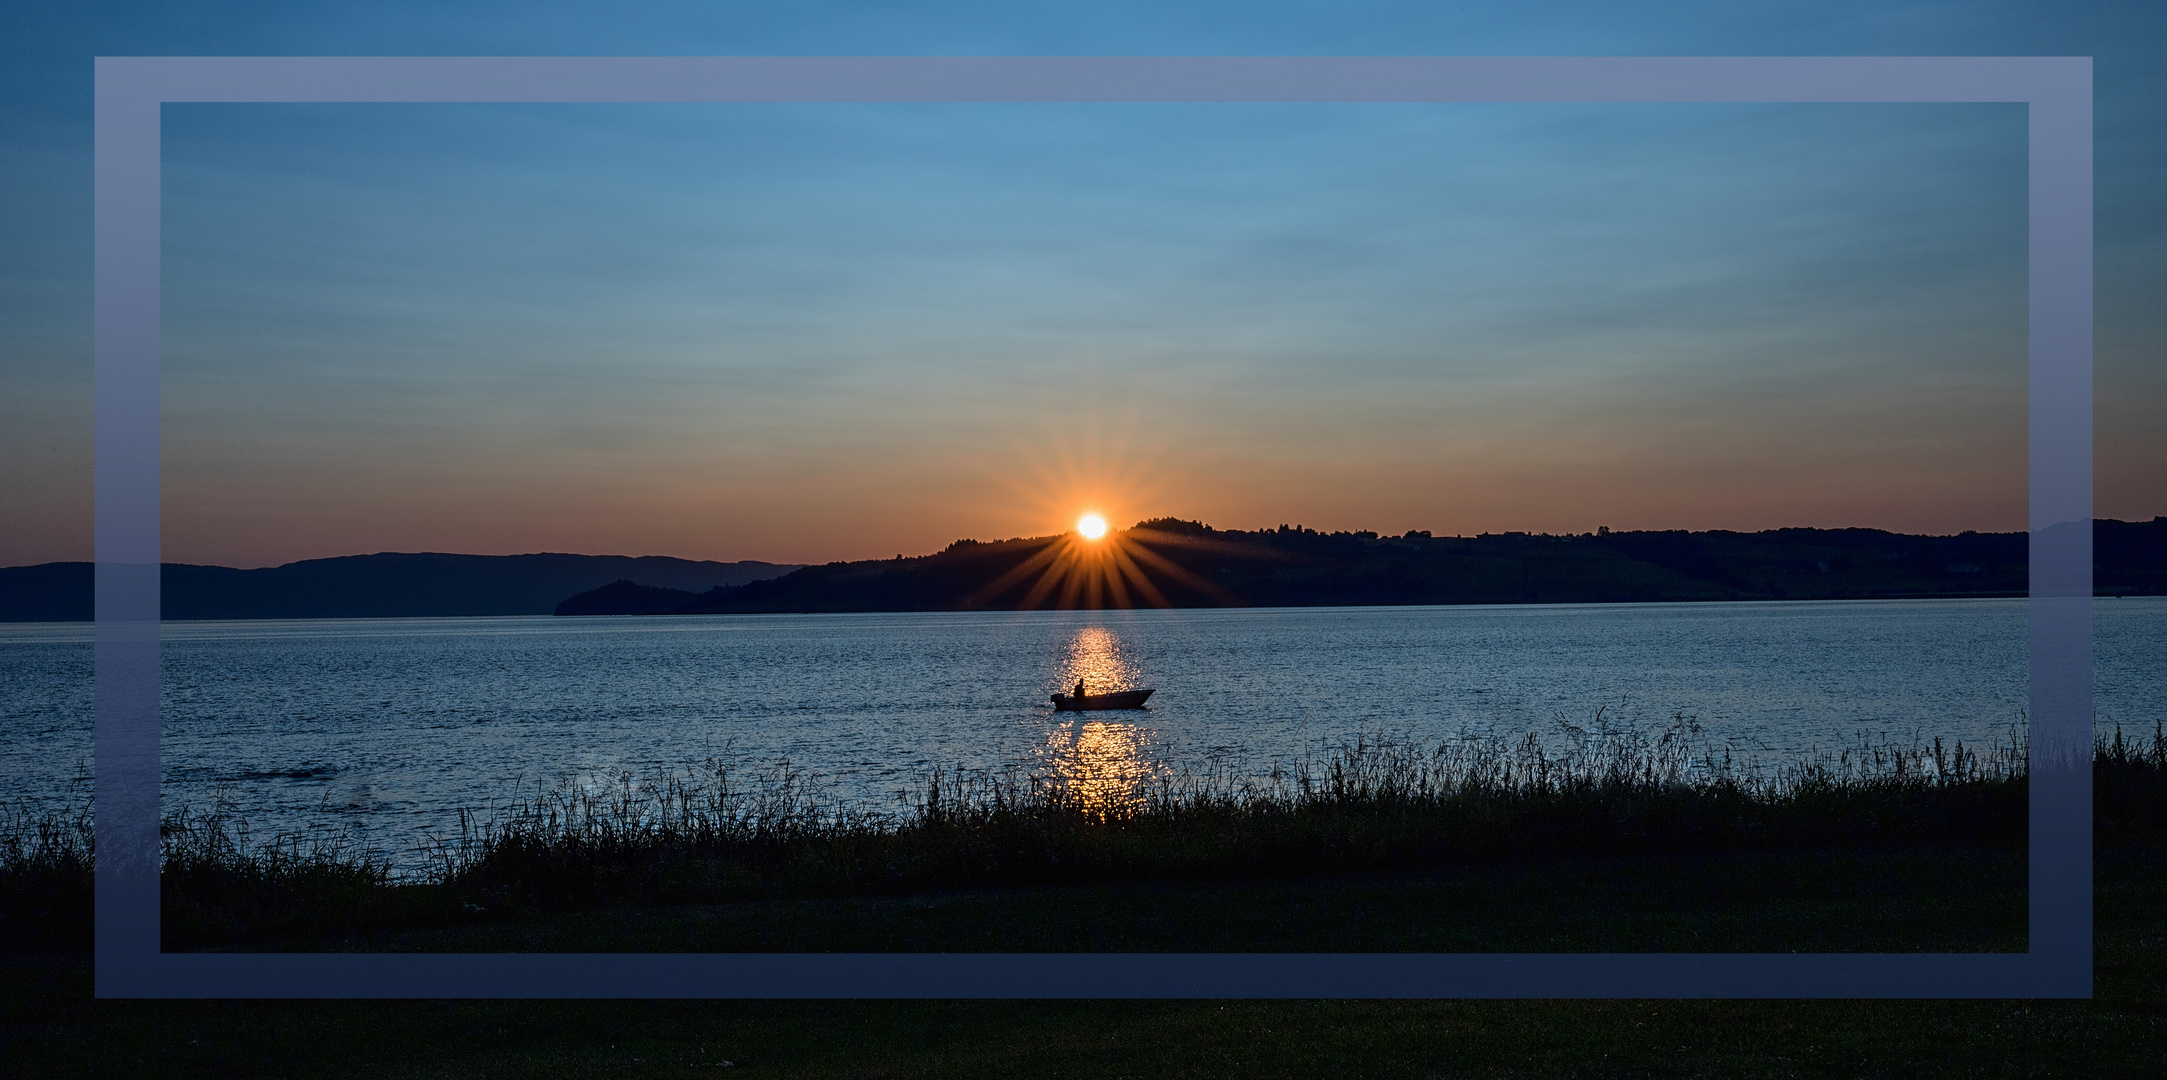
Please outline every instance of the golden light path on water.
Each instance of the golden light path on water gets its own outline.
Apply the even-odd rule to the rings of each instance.
[[[1118,638],[1110,629],[1094,626],[1079,629],[1068,643],[1062,686],[1072,686],[1081,679],[1090,693],[1104,693],[1135,688],[1131,684],[1137,676],[1136,670],[1124,655]]]
[[[1080,718],[1048,731],[1045,751],[1051,776],[1082,808],[1099,813],[1114,813],[1141,805],[1146,788],[1160,770],[1145,757],[1151,733],[1139,723],[1149,712],[1123,712],[1058,714]],[[1091,694],[1141,688],[1139,668],[1125,655],[1120,638],[1106,627],[1080,627],[1068,642],[1061,686],[1072,687],[1081,679]]]

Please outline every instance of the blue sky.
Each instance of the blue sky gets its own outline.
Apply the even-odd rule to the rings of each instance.
[[[166,130],[166,558],[247,566],[370,550],[575,551],[805,561],[933,550],[952,539],[1052,532],[1086,502],[1121,521],[1170,512],[1219,524],[1470,531],[1871,525],[1919,532],[2023,526],[2023,116],[2016,106],[200,106],[168,107]],[[2167,273],[2160,134],[2159,20],[2136,9],[1928,5],[1737,10],[1728,5],[1276,6],[1035,16],[1000,6],[648,6],[604,23],[580,5],[505,7],[323,7],[259,16],[242,7],[49,26],[15,42],[0,136],[0,322],[9,404],[0,407],[0,565],[88,557],[88,56],[98,53],[727,54],[2098,54],[2100,515],[2167,513],[2159,304]]]

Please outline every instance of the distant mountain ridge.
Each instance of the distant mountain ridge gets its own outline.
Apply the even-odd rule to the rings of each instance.
[[[169,620],[534,615],[551,614],[563,598],[621,579],[636,579],[695,593],[783,575],[800,568],[797,564],[697,561],[661,556],[601,556],[555,553],[496,556],[437,553],[382,553],[300,561],[270,568],[248,569],[168,563],[161,568],[162,617]],[[93,563],[73,562],[0,569],[0,622],[92,620]]]
[[[1161,580],[1165,600],[1177,606],[1302,606],[2022,595],[2028,583],[2028,536],[2020,532],[1921,536],[1866,529],[1781,529],[1756,533],[1655,531],[1567,535],[1505,533],[1459,538],[1282,528],[1246,532],[1163,518],[1128,533],[1209,589]],[[169,563],[163,567],[163,617],[175,620],[577,614],[647,614],[997,609],[1020,606],[1028,595],[1029,577],[989,593],[986,587],[1062,538],[1044,537],[990,542],[960,541],[934,556],[810,565],[549,553],[511,556],[387,553],[312,560],[253,570]],[[2167,516],[2147,522],[2094,522],[2095,590],[2102,595],[2167,595]],[[92,616],[93,564],[74,562],[0,568],[0,622],[89,621]]]
[[[1135,561],[1152,572],[1159,601],[1174,607],[1237,606],[1263,607],[2022,596],[2028,588],[2029,534],[1968,532],[1953,536],[1921,536],[1866,529],[1779,529],[1755,533],[1666,531],[1610,532],[1557,536],[1513,532],[1466,537],[1316,531],[1295,526],[1247,532],[1160,518],[1121,534],[1146,549]],[[556,610],[560,615],[919,611],[1122,606],[1109,595],[1091,599],[1032,589],[1062,536],[987,542],[963,540],[934,555],[809,566],[786,575],[681,598],[633,577],[565,600]],[[2102,519],[2094,523],[2095,589],[2102,595],[2167,595],[2167,516],[2143,524]],[[1128,604],[1152,603],[1134,590]]]

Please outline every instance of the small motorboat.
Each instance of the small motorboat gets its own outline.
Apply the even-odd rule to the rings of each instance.
[[[1142,708],[1154,690],[1147,689],[1078,696],[1059,693],[1052,694],[1051,699],[1057,711],[1080,711]]]

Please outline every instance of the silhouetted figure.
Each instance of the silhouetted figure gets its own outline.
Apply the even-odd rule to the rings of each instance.
[[[1084,680],[1080,678],[1073,691],[1072,697],[1079,700],[1085,697],[1085,687]]]

